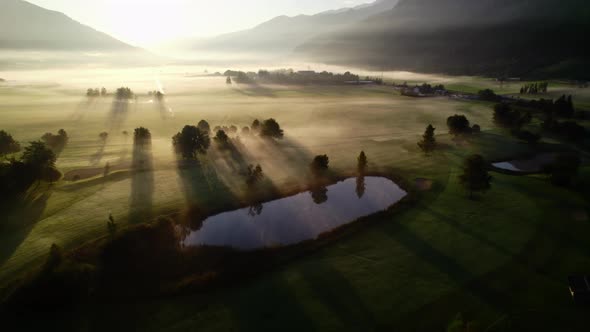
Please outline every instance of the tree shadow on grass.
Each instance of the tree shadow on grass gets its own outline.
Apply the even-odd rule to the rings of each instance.
[[[110,129],[109,132],[114,132],[119,130],[127,118],[129,111],[129,100],[123,100],[115,99],[112,103],[111,110],[109,114],[108,123]]]
[[[153,201],[153,196],[155,188],[154,177],[153,161],[151,145],[147,144],[135,144],[133,151],[132,169],[133,173],[131,179],[131,189],[130,206],[129,219],[131,223],[139,223],[147,221],[152,217]]]
[[[256,281],[251,287],[244,288],[237,294],[235,294],[230,297],[226,295],[227,299],[236,328],[241,331],[316,331],[317,329],[288,283],[284,278],[283,273],[277,272],[261,280]]]
[[[320,302],[329,309],[332,314],[336,316],[341,323],[347,330],[362,331],[370,331],[374,330],[375,322],[373,315],[363,302],[354,286],[335,268],[331,264],[327,258],[314,260],[311,264],[306,265],[302,272],[305,281],[312,290],[314,299]]]
[[[402,224],[397,222],[392,222],[389,227],[384,229],[391,238],[405,247],[423,261],[427,262],[451,278],[458,286],[463,288],[490,306],[496,309],[501,309],[507,299],[505,294],[502,294],[490,287],[479,279],[471,272],[454,260],[433,247],[427,242],[419,237],[412,231]]]
[[[99,164],[103,157],[106,146],[106,141],[101,141],[96,153],[92,154],[90,157],[89,161],[91,166],[95,166]]]
[[[272,89],[256,84],[243,84],[238,88],[233,88],[234,91],[243,95],[251,97],[265,97],[276,98],[276,96]]]
[[[26,238],[35,225],[39,220],[46,208],[49,199],[52,193],[50,190],[36,197],[32,194],[20,201],[10,203],[3,206],[3,213],[6,218],[6,222],[0,225],[1,238],[0,243],[0,265],[10,258],[17,248]]]
[[[191,228],[198,229],[203,216],[225,209],[230,209],[238,206],[239,202],[236,201],[232,192],[218,176],[214,168],[209,165],[207,159],[204,157],[197,160],[190,160],[182,159],[178,160],[177,170],[181,188],[184,192],[186,203],[188,224],[196,226]]]

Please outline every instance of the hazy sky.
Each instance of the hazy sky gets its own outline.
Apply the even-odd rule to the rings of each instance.
[[[360,4],[373,2],[373,0],[27,0],[42,7],[62,12],[76,20],[112,35],[122,40],[136,45],[145,46],[163,41],[191,36],[213,36],[219,34],[248,28],[279,15],[313,14],[321,11],[353,6]]]

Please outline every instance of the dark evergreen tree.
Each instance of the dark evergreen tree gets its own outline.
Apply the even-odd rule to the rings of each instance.
[[[366,172],[368,165],[368,160],[364,151],[361,151],[357,159],[357,169],[360,174],[364,174]]]
[[[429,124],[425,131],[425,132],[422,139],[418,144],[419,147],[426,153],[433,151],[436,147],[435,128],[430,124]]]
[[[488,167],[484,158],[480,155],[471,155],[464,160],[463,171],[459,178],[461,183],[470,194],[470,198],[473,198],[473,192],[482,192],[488,190],[491,186],[490,182],[492,178],[488,173]]]

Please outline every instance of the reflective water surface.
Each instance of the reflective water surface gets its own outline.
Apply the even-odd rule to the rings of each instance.
[[[495,167],[506,170],[516,172],[540,172],[545,165],[549,165],[553,162],[555,158],[555,154],[551,153],[543,153],[529,159],[514,160],[510,161],[496,163],[492,164]]]
[[[358,177],[345,180],[330,186],[250,207],[219,214],[206,219],[200,229],[189,234],[183,241],[185,246],[207,245],[216,246],[226,246],[246,250],[275,246],[296,244],[305,240],[314,239],[319,235],[360,218],[386,209],[400,200],[408,194],[389,179],[381,177]]]

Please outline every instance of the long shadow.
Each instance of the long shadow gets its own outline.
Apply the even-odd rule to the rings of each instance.
[[[110,129],[109,132],[118,131],[121,127],[127,118],[129,111],[129,100],[119,99],[115,98],[112,103],[111,110],[109,114],[108,120],[108,124]]]
[[[374,330],[375,320],[372,313],[365,305],[352,284],[336,269],[325,259],[318,259],[306,267],[302,272],[305,281],[309,286],[313,292],[313,297],[327,307],[340,321],[348,330],[361,331],[370,331]]]
[[[420,238],[404,225],[400,223],[391,223],[390,227],[384,229],[387,234],[393,239],[404,246],[421,259],[429,263],[440,271],[451,277],[453,281],[477,297],[490,306],[500,311],[508,298],[504,295],[491,288],[466,269],[457,263],[456,261],[442,253]]]
[[[157,98],[156,96],[154,99],[154,105],[156,108],[162,120],[166,120],[173,117],[174,114],[172,110],[167,104],[165,97]]]
[[[224,160],[226,166],[235,174],[245,175],[249,165],[247,155],[247,150],[243,144],[238,140],[233,140],[227,144],[222,146],[217,144],[217,149],[213,150],[212,152],[213,157],[219,157]]]
[[[312,320],[298,300],[296,295],[282,274],[279,272],[266,277],[262,280],[256,281],[251,287],[243,288],[239,293],[230,296],[226,294],[229,308],[230,308],[232,317],[238,331],[317,331]]]
[[[19,202],[12,202],[9,204],[3,204],[2,208],[6,223],[10,223],[10,225],[0,224],[0,232],[1,236],[0,247],[0,266],[11,257],[18,247],[26,238],[35,225],[39,220],[45,210],[48,201],[52,193],[50,190],[37,197],[27,197]]]
[[[98,97],[86,97],[85,99],[79,102],[74,111],[70,116],[70,119],[74,121],[75,122],[79,122],[84,119],[84,118],[87,114],[89,111],[93,111],[96,107],[100,98]]]
[[[440,221],[444,222],[461,232],[476,239],[480,242],[511,258],[513,260],[535,272],[556,281],[561,282],[561,280],[552,276],[545,271],[543,267],[536,266],[529,260],[530,256],[530,251],[535,249],[527,249],[528,245],[519,253],[512,252],[504,247],[501,246],[478,233],[447,216],[437,212],[427,207],[422,207],[434,216]],[[541,228],[538,227],[536,232],[542,232]]]
[[[239,205],[230,189],[225,184],[218,176],[214,168],[210,166],[206,157],[203,157],[198,160],[189,160],[179,159],[177,163],[177,170],[181,187],[184,191],[187,211],[187,222],[191,228],[195,230],[199,228],[204,216],[212,213],[234,208]]]
[[[265,97],[276,98],[276,96],[273,91],[273,90],[258,84],[242,84],[241,87],[243,86],[247,87],[245,89],[235,88],[233,88],[233,90],[243,95],[251,97]]]
[[[152,215],[154,188],[155,190],[152,150],[151,152],[151,145],[147,144],[135,144],[133,149],[132,172],[130,206],[129,219],[131,223],[139,223],[147,221]]]
[[[89,161],[91,166],[95,166],[99,164],[103,157],[106,146],[106,140],[101,140],[99,147],[97,150],[97,152],[91,155]]]

